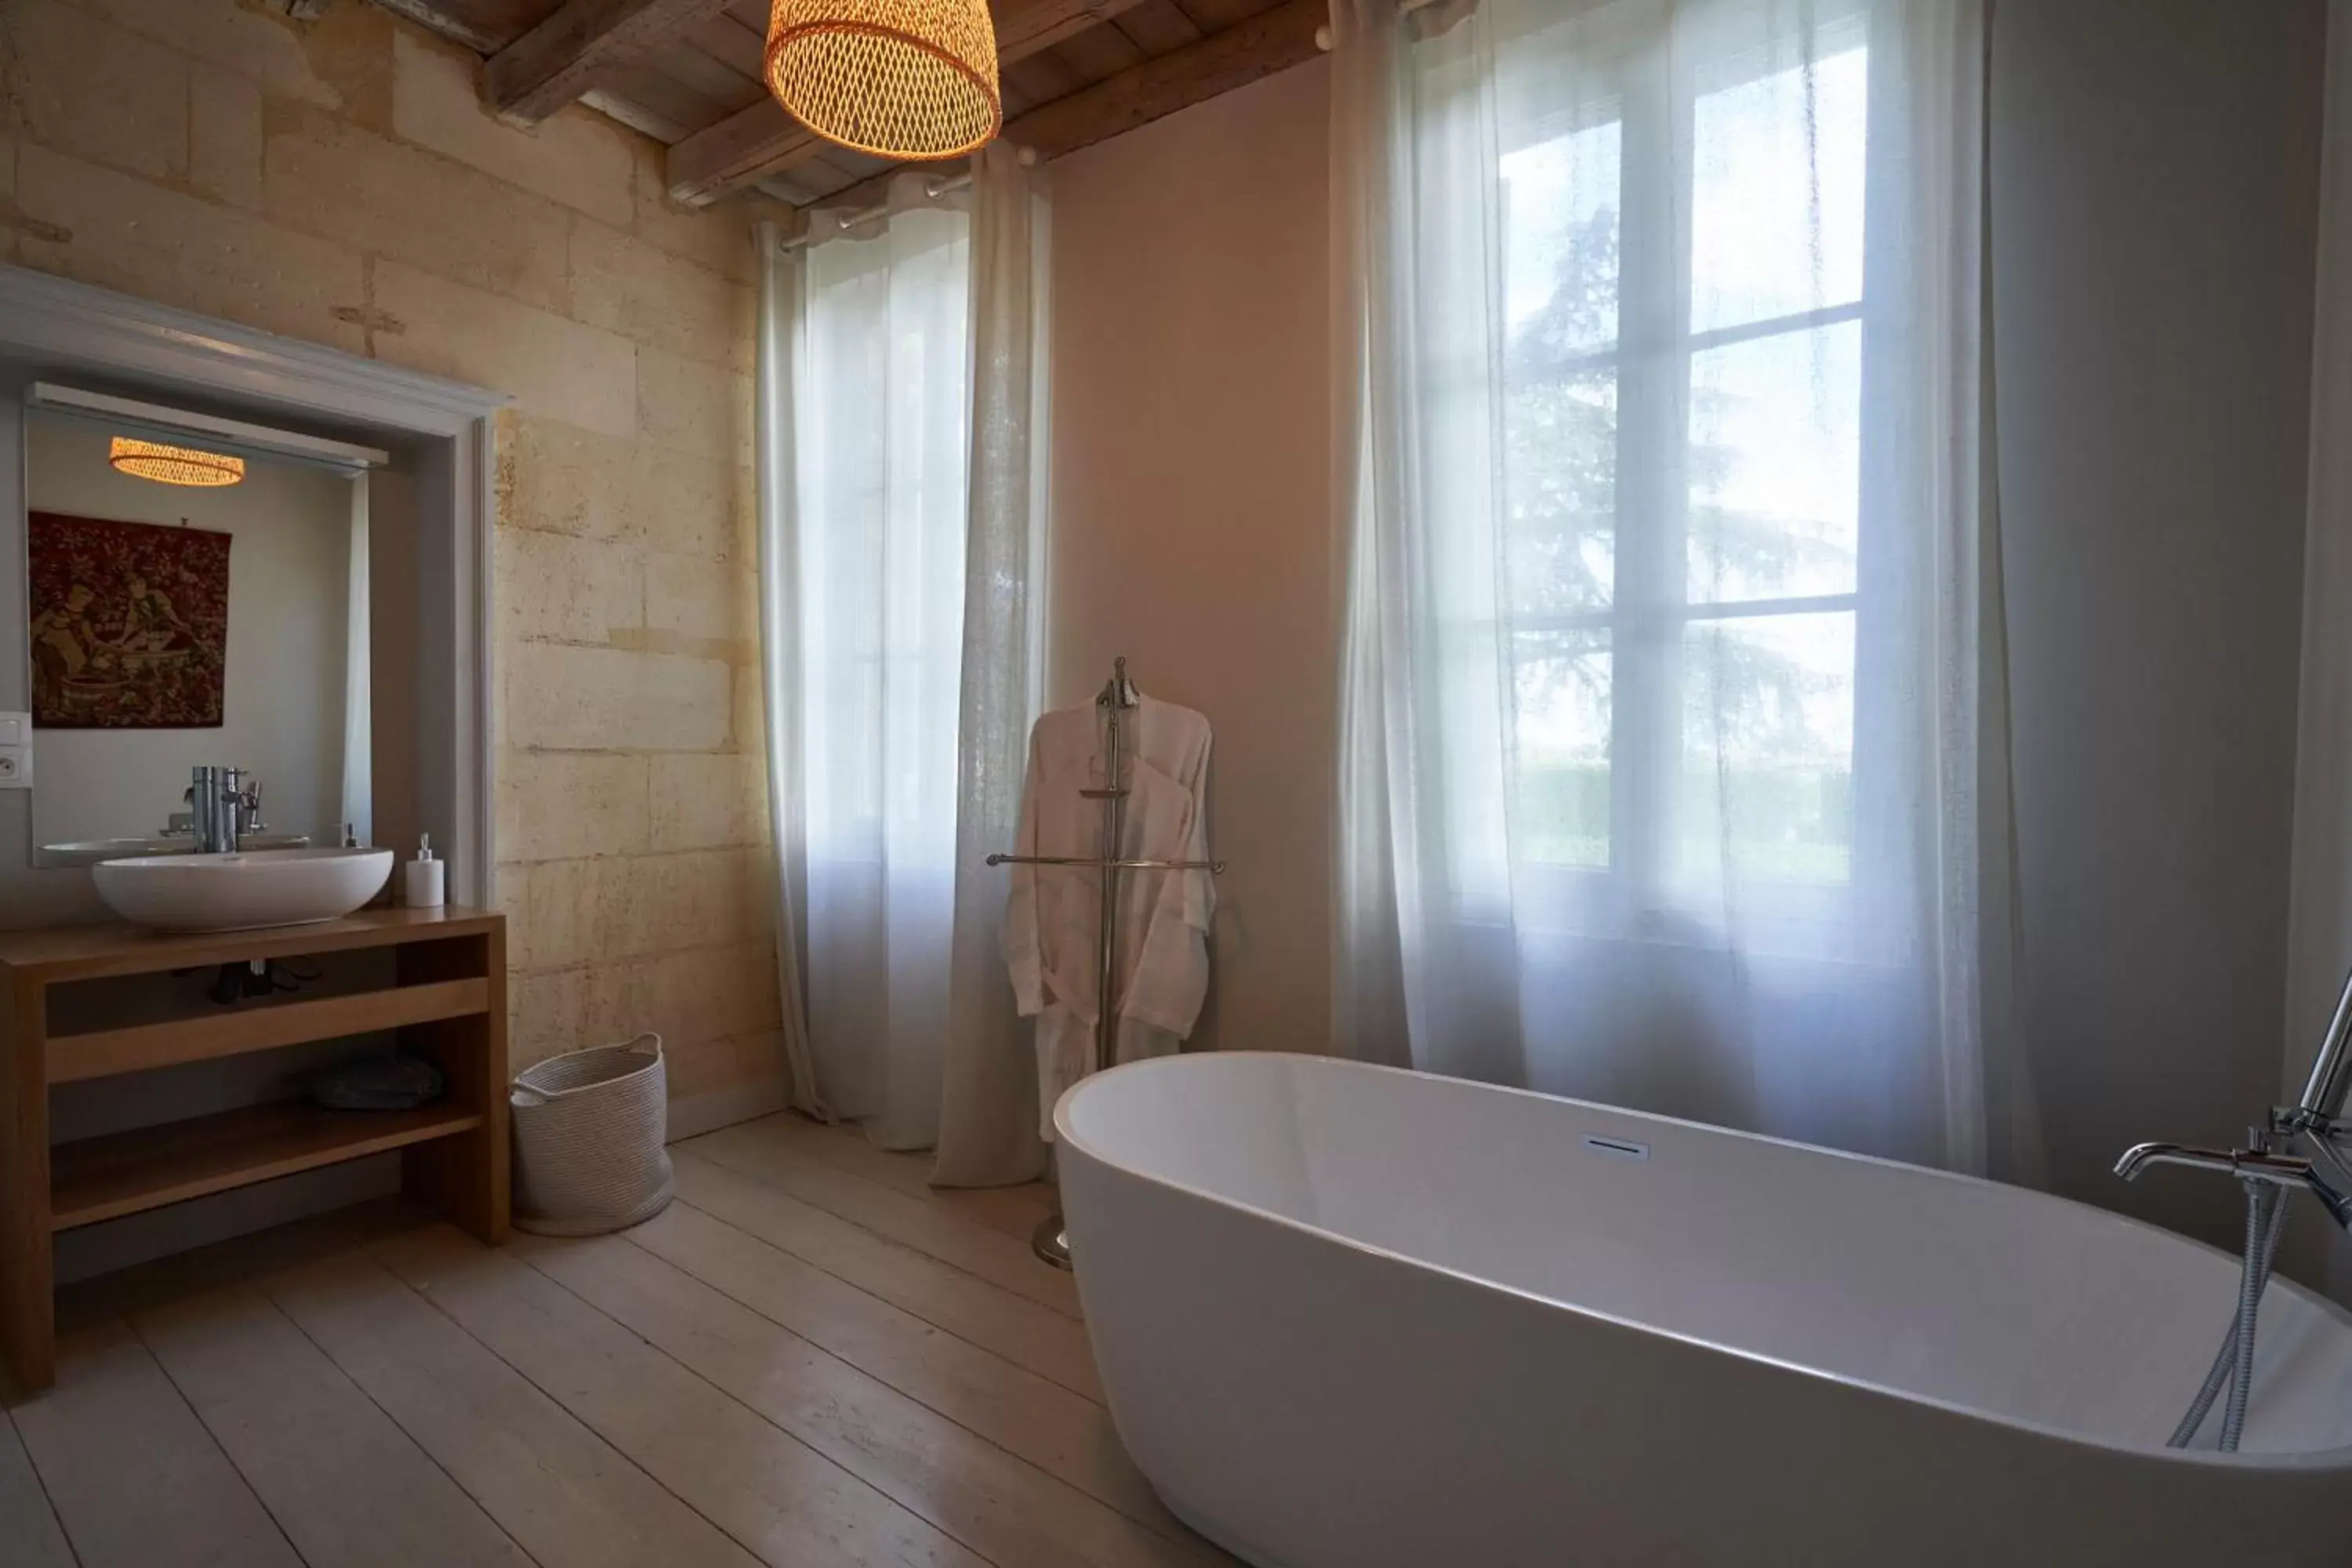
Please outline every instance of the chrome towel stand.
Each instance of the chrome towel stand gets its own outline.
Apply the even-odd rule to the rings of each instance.
[[[1095,700],[1106,718],[1104,787],[1081,790],[1082,797],[1102,801],[1105,806],[1100,853],[1096,858],[992,854],[985,858],[988,866],[1019,864],[1097,869],[1101,903],[1097,944],[1097,1014],[1089,1072],[1098,1071],[1114,1060],[1116,1031],[1115,989],[1119,874],[1135,870],[1202,870],[1221,876],[1223,861],[1121,858],[1127,798],[1122,716],[1139,706],[1139,693],[1128,677],[1126,658],[1115,658],[1113,675]],[[1039,1259],[1066,1271],[1072,1268],[1065,1217],[1058,1208],[1037,1226],[1031,1240]]]

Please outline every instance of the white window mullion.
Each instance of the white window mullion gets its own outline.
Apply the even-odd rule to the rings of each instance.
[[[1668,816],[1679,764],[1679,731],[1675,676],[1680,636],[1659,612],[1681,602],[1679,457],[1686,373],[1682,343],[1686,315],[1687,239],[1684,196],[1687,110],[1676,105],[1666,49],[1643,50],[1631,68],[1626,87],[1621,269],[1621,354],[1612,779],[1612,858],[1622,915],[1632,920],[1655,907],[1671,843]]]

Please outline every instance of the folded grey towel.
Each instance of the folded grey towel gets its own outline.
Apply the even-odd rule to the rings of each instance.
[[[331,1066],[310,1077],[307,1089],[311,1101],[327,1109],[360,1110],[397,1110],[414,1109],[440,1098],[446,1086],[442,1072],[429,1061],[404,1054],[359,1058]]]

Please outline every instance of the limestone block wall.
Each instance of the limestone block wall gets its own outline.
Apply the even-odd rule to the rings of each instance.
[[[754,210],[740,203],[698,215],[667,201],[657,144],[578,107],[528,132],[501,125],[478,104],[478,59],[361,0],[337,0],[317,22],[297,23],[267,0],[0,0],[0,259],[511,394],[500,424],[497,481],[499,898],[511,919],[513,1045],[518,1062],[651,1028],[667,1037],[680,1124],[708,1124],[776,1103],[782,1081],[778,1004],[761,887],[766,839],[758,680],[751,436]]]

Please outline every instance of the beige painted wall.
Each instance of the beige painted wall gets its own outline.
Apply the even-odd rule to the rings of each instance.
[[[500,900],[512,918],[514,1048],[518,1061],[650,1027],[669,1041],[673,1092],[690,1119],[774,1101],[782,1073],[767,923],[754,896],[762,838],[751,479],[752,262],[745,207],[693,215],[666,201],[656,144],[576,107],[530,133],[502,127],[478,107],[476,58],[357,0],[337,0],[320,22],[298,25],[261,0],[0,0],[0,258],[510,394],[498,469]]]
[[[1145,691],[1202,710],[1215,726],[1211,806],[1214,852],[1228,859],[1213,945],[1215,982],[1194,1047],[1322,1050],[1328,1046],[1329,910],[1326,846],[1336,707],[1334,557],[1330,536],[1325,128],[1328,71],[1317,61],[1055,163],[1053,620],[1049,700],[1057,706],[1090,700],[1121,652]]]

